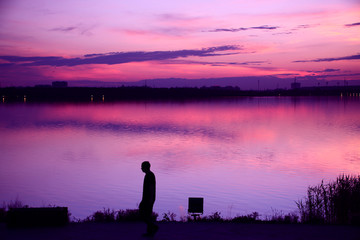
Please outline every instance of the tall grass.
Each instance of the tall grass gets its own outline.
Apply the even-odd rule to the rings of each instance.
[[[23,204],[17,197],[14,201],[12,200],[8,203],[3,202],[1,207],[0,208],[0,222],[4,222],[6,221],[7,211],[11,209],[20,208],[25,208],[29,206]]]
[[[168,211],[167,213],[163,213],[163,217],[162,221],[165,222],[175,222],[176,220],[176,214],[172,212]]]
[[[18,208],[27,208],[28,206],[23,204],[21,200],[20,201],[18,197],[16,197],[16,199],[14,201],[12,200],[8,203],[3,202],[3,208],[6,210]]]
[[[300,211],[301,221],[305,223],[317,223],[340,224],[360,224],[360,176],[343,175],[339,176],[336,180],[325,184],[323,180],[320,185],[308,187],[307,196],[303,199],[296,202],[297,206]]]
[[[134,221],[142,221],[142,218],[140,214],[138,209],[131,209],[121,210],[117,211],[104,208],[103,211],[97,211],[82,221],[81,220],[77,220],[77,222],[107,222],[115,222]],[[153,211],[152,216],[153,220],[156,221],[158,214],[154,212]]]

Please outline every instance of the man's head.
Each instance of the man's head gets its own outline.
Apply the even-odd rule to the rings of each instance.
[[[151,166],[149,162],[148,161],[144,161],[143,163],[142,161],[141,168],[144,173],[146,173],[150,171],[150,166]]]

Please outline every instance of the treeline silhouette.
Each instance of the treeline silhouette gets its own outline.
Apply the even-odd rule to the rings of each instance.
[[[353,96],[357,97],[360,96],[360,86],[324,87],[312,87],[293,89],[286,89],[264,90],[260,91],[252,90],[242,90],[238,87],[220,87],[216,86],[212,87],[190,88],[153,88],[144,86],[142,87],[128,87],[106,88],[84,87],[67,87],[59,88],[50,86],[48,87],[14,87],[0,88],[0,92],[1,102],[65,102],[106,102],[126,100],[167,100],[176,99],[180,100],[193,99],[200,99],[226,97],[249,96]]]

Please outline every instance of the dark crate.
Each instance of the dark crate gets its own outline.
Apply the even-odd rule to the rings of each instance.
[[[195,198],[191,197],[190,199],[189,197],[188,208],[188,212],[191,213],[199,213],[197,214],[201,213],[202,215],[203,211],[203,203],[204,199],[202,198]]]
[[[6,223],[7,221],[7,226],[12,227],[22,227],[45,226],[61,226],[65,225],[69,222],[68,211],[67,207],[54,207],[52,208],[17,208],[11,209],[7,212]]]

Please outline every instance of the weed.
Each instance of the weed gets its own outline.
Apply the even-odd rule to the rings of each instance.
[[[296,202],[297,206],[300,211],[301,221],[305,223],[318,223],[341,224],[360,224],[360,176],[352,176],[342,174],[334,181],[324,185],[324,180],[318,186],[310,186],[307,192],[307,196],[303,199]]]
[[[176,221],[176,214],[172,212],[168,211],[168,212],[163,214],[163,218],[162,221],[167,222],[172,222]]]

